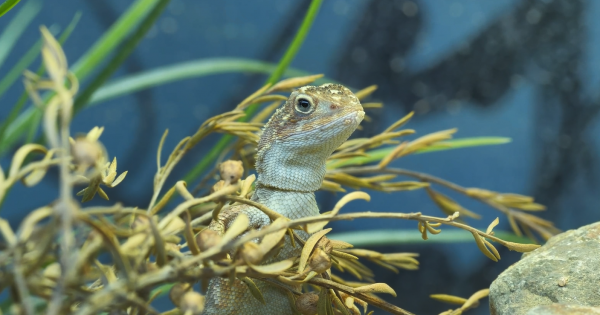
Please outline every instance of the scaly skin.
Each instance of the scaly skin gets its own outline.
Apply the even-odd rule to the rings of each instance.
[[[363,109],[359,101],[351,91],[341,85],[333,84],[326,84],[318,87],[312,86],[302,87],[293,92],[286,103],[277,110],[265,126],[258,145],[256,164],[258,175],[255,192],[252,199],[291,219],[295,219],[320,214],[313,193],[321,187],[325,173],[325,162],[334,150],[346,140],[357,127],[364,117]],[[210,281],[206,297],[205,314],[264,314],[283,315],[292,314],[292,307],[286,293],[281,289],[259,280],[255,280],[266,302],[265,306],[253,297],[243,282],[236,280],[231,285],[227,279],[215,278]],[[269,218],[261,211],[253,207],[245,205],[236,205],[221,212],[218,221],[213,221],[209,227],[222,233],[239,213],[244,213],[250,218],[250,227],[258,229],[270,223]],[[285,245],[278,255],[264,263],[277,261],[299,255],[301,248],[291,246],[289,239],[286,235]],[[301,237],[308,238],[305,232]]]

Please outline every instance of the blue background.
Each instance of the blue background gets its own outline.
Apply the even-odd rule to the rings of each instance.
[[[536,66],[528,66],[513,78],[510,88],[489,106],[476,106],[468,100],[455,103],[435,111],[420,112],[408,126],[420,135],[458,126],[456,137],[503,136],[513,138],[509,144],[411,156],[394,162],[393,166],[429,173],[467,187],[480,187],[495,191],[534,194],[541,174],[536,169],[542,157],[538,146],[545,134],[555,132],[558,126],[554,121],[539,122],[540,83],[536,79]],[[109,100],[85,110],[76,116],[72,125],[72,132],[87,132],[94,126],[105,126],[101,139],[111,155],[119,158],[119,171],[130,170],[123,184],[107,191],[112,201],[122,201],[128,206],[144,206],[149,202],[155,168],[155,152],[161,135],[168,127],[169,133],[165,148],[171,148],[182,138],[193,133],[204,120],[231,107],[231,95],[259,87],[266,77],[240,74],[223,74],[174,82],[136,94]],[[269,44],[289,18],[303,19],[304,11],[293,12],[298,6],[297,1],[206,1],[174,0],[114,78],[171,64],[214,57],[234,57],[262,59]],[[425,242],[416,245],[375,248],[382,251],[415,251],[422,254],[420,271],[401,271],[398,276],[378,269],[378,281],[391,281],[399,296],[391,301],[413,312],[425,314],[446,310],[450,307],[427,299],[428,294],[445,293],[466,296],[488,285],[502,269],[519,259],[518,254],[502,251],[502,261],[494,266],[478,251],[474,242],[454,245],[429,245]],[[404,71],[416,73],[433,67],[460,49],[489,25],[514,11],[519,1],[475,0],[450,1],[418,0],[421,26],[404,60]],[[363,82],[354,76],[350,65],[340,70],[340,60],[348,51],[344,51],[368,5],[369,1],[329,0],[324,3],[304,44],[291,66],[313,73],[322,73],[343,83]],[[64,28],[78,10],[82,12],[82,19],[63,48],[71,64],[82,55],[129,5],[129,0],[86,1],[46,0],[40,13],[18,42],[0,71],[1,77],[39,37],[38,25],[58,25]],[[596,116],[585,130],[586,144],[574,143],[565,150],[576,149],[576,145],[586,145],[592,159],[562,187],[561,195],[548,204],[550,211],[540,216],[552,219],[561,230],[574,228],[600,220],[598,185],[598,150],[600,125]],[[583,1],[585,9],[582,21],[585,41],[576,71],[581,79],[583,94],[597,100],[600,80],[600,20],[594,18],[600,13],[600,1]],[[423,190],[390,194],[373,192],[371,203],[353,202],[342,211],[376,211],[421,212],[434,215],[441,215]],[[54,176],[28,190],[20,185],[12,190],[2,209],[2,214],[14,227],[31,210],[53,201],[57,194]],[[385,91],[373,97],[385,101],[384,115],[378,115],[374,130],[380,131],[405,114],[413,104],[405,104]],[[361,229],[416,229],[416,223],[391,220],[358,220],[332,224],[336,232]],[[482,221],[468,221],[474,226],[483,227],[500,215],[501,224],[497,229],[508,229],[505,218],[493,210],[471,200],[451,195],[468,209],[483,215]],[[190,153],[172,175],[173,181],[182,176],[208,151],[218,138],[210,137]],[[0,99],[0,118],[4,119],[24,89],[19,82]],[[319,194],[322,209],[331,208],[340,195]],[[0,19],[0,32],[15,14],[14,10]],[[489,310],[484,306],[468,314],[486,314]],[[10,161],[5,157],[0,161],[5,170]],[[548,51],[560,48],[560,44],[548,47]],[[282,51],[275,51],[274,56],[279,57]],[[97,205],[110,203],[96,200]]]

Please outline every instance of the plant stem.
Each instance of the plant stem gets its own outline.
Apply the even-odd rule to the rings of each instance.
[[[38,40],[27,52],[0,82],[0,95],[2,95],[5,91],[9,87],[21,76],[24,69],[25,69],[36,59],[40,52],[42,41]],[[7,128],[17,116],[26,102],[28,98],[26,91],[24,91],[19,98],[16,104],[14,105],[9,114],[0,127],[0,140],[4,139],[4,136]],[[67,27],[62,33],[59,39],[59,43],[62,45],[69,37],[76,26],[81,16],[81,12],[77,12]],[[42,64],[40,65],[36,73],[39,77],[46,71]],[[0,156],[3,150],[0,147]],[[35,129],[37,130],[37,125]]]
[[[130,34],[132,29],[139,23],[156,4],[159,0],[138,0],[129,6],[127,10],[95,43],[69,70],[73,72],[80,82],[83,82],[92,71],[97,68],[114,49],[118,45]],[[31,125],[34,124],[34,132],[39,124],[40,112],[35,108],[29,108],[18,117],[14,123],[7,127],[7,133],[5,138],[0,139],[0,153],[5,151],[7,147],[12,145],[28,130],[32,130]],[[50,99],[52,93],[47,93],[44,98],[44,104]]]
[[[134,33],[128,38],[108,63],[86,88],[76,99],[74,105],[74,115],[82,109],[85,104],[90,100],[94,92],[102,86],[127,58],[132,53],[139,43],[145,36],[157,19],[162,13],[166,7],[170,2],[170,0],[159,0],[159,1],[141,23]]]
[[[379,230],[371,230],[347,232],[335,233],[328,234],[328,239],[343,241],[352,244],[356,247],[367,247],[391,245],[422,244],[423,240],[421,235],[417,230],[413,229],[397,230],[399,229],[390,230],[383,229]],[[448,230],[442,232],[444,237],[431,238],[427,240],[426,244],[445,243],[453,243],[472,242],[473,238],[472,234],[461,230]],[[498,231],[494,230],[494,235],[504,240],[520,243],[532,243],[527,237],[518,237],[513,233],[506,231]]]
[[[196,78],[211,75],[230,73],[253,73],[270,74],[277,68],[277,64],[250,59],[223,57],[216,58],[206,58],[188,61],[160,67],[145,71],[117,78],[104,85],[93,94],[90,100],[85,106],[86,108],[94,104],[106,101],[124,95],[156,86],[189,78]],[[288,68],[283,77],[296,76],[306,76],[310,74],[309,72]],[[332,78],[322,78],[317,81],[336,83]]]
[[[278,81],[289,66],[303,43],[313,23],[322,3],[322,0],[312,0],[307,12],[299,29],[290,45],[275,70],[267,80],[266,84],[272,84]],[[203,173],[210,164],[212,164],[233,138],[231,135],[224,135],[212,149],[196,164],[192,170],[185,175],[183,180],[187,183],[190,183]],[[255,113],[258,108],[256,105],[250,105],[246,110],[246,116],[240,120],[246,121]]]

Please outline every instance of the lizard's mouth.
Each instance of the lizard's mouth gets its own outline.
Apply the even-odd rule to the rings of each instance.
[[[357,124],[361,124],[360,123],[364,118],[365,113],[364,111],[360,111],[356,113],[355,120]]]
[[[365,112],[361,110],[362,111],[357,111],[351,112],[338,118],[331,121],[323,125],[318,128],[317,132],[321,132],[328,129],[335,128],[339,128],[340,125],[343,125],[345,128],[354,130],[360,123],[364,119]]]
[[[331,120],[324,124],[320,125],[316,128],[309,128],[297,130],[295,132],[281,138],[284,139],[304,139],[308,136],[314,136],[318,138],[324,136],[328,137],[340,134],[348,134],[352,133],[364,118],[365,112],[361,110],[348,113],[335,119]]]
[[[351,125],[353,124],[358,125],[363,120],[365,113],[364,111],[356,111],[358,112],[353,112],[346,115],[342,117],[337,120],[332,122],[333,123],[339,122],[341,120],[343,124],[347,125]]]

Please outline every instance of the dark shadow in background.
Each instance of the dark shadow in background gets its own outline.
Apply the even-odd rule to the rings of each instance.
[[[597,184],[594,177],[597,167],[592,145],[586,132],[600,111],[600,99],[585,94],[582,87],[581,66],[586,35],[583,17],[586,2],[579,0],[523,1],[470,39],[465,41],[457,51],[450,53],[436,64],[420,72],[411,73],[405,69],[404,61],[422,27],[423,15],[419,1],[413,0],[378,1],[372,0],[361,14],[351,40],[340,51],[336,78],[352,86],[379,85],[378,98],[398,104],[407,111],[414,110],[418,114],[441,111],[454,101],[462,101],[469,105],[483,108],[493,106],[515,85],[525,78],[534,84],[538,98],[535,107],[536,152],[533,194],[537,201],[548,206],[548,211],[540,215],[560,225],[561,213],[573,210],[561,208],[560,201],[576,179],[584,175],[590,184]],[[424,300],[431,292],[415,293],[421,283],[426,283],[430,289],[434,284],[437,291],[467,296],[482,288],[488,287],[494,277],[507,267],[508,261],[504,259],[499,263],[488,262],[479,270],[474,271],[468,279],[461,279],[444,269],[446,256],[431,246],[424,253],[420,247],[423,273],[402,273],[395,279],[398,295],[412,297],[400,305],[408,309],[427,313],[441,310],[437,308],[428,309],[430,302]],[[375,133],[376,122],[362,132],[367,136]],[[410,251],[405,247],[380,249],[388,251]],[[502,248],[501,255],[505,258],[508,251]]]

